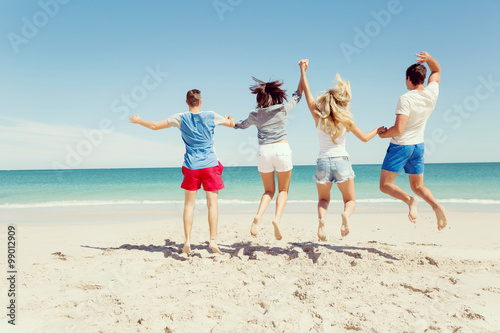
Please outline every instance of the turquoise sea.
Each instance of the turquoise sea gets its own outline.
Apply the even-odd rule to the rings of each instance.
[[[40,170],[0,171],[0,209],[18,209],[34,207],[56,207],[139,204],[144,205],[163,205],[183,203],[184,195],[180,187],[183,177],[180,168],[144,168],[142,169],[112,169],[56,170]],[[483,207],[488,211],[500,211],[500,163],[454,163],[452,164],[426,164],[425,175],[426,184],[441,202],[461,206],[473,205]],[[263,189],[257,167],[225,167],[223,177],[226,187],[220,193],[220,205],[236,204],[241,205],[254,205],[259,202]],[[379,191],[378,186],[381,165],[354,165],[356,197],[358,202],[375,204],[397,202]],[[312,178],[316,166],[295,166],[293,170],[288,203],[315,202],[317,198],[315,183]],[[404,189],[410,191],[406,174],[401,173],[396,182]],[[332,202],[341,202],[340,191],[332,191]],[[201,190],[198,197],[203,200],[204,196]]]

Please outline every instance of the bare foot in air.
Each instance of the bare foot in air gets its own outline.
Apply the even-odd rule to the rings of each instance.
[[[441,230],[445,228],[447,224],[447,220],[444,209],[440,204],[437,209],[434,210],[437,218],[437,222],[438,230]]]
[[[341,236],[344,237],[348,235],[350,230],[349,229],[349,223],[347,215],[346,216],[345,212],[341,214],[342,220],[341,232]]]
[[[251,235],[256,238],[259,232],[259,227],[260,219],[258,215],[256,215],[253,220],[253,222],[251,226],[251,231],[250,229]]]
[[[194,253],[191,250],[190,246],[189,244],[185,244],[182,250],[183,253],[187,253],[189,254]]]
[[[281,240],[282,239],[282,235],[280,229],[280,222],[274,221],[273,219],[272,223],[274,227],[274,231],[275,237],[277,240]]]
[[[326,241],[326,234],[324,229],[325,225],[325,221],[323,220],[319,220],[318,235],[319,240],[322,241]]]
[[[217,253],[222,255],[223,254],[218,248],[217,244],[215,240],[210,240],[209,247],[212,251],[212,253]]]
[[[412,196],[408,205],[409,207],[409,212],[408,217],[411,223],[416,223],[417,217],[418,216],[417,211],[418,198],[416,196]]]

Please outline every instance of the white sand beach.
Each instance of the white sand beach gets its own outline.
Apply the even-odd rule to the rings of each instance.
[[[17,326],[8,325],[5,309],[0,316],[0,332],[275,332],[500,332],[500,214],[448,211],[449,227],[438,233],[431,210],[422,209],[416,227],[408,222],[403,206],[393,212],[371,212],[360,208],[351,219],[351,234],[340,240],[340,217],[336,209],[329,212],[327,223],[327,242],[318,242],[316,213],[285,213],[282,221],[283,241],[274,241],[271,220],[272,205],[263,220],[259,238],[251,239],[249,231],[252,213],[220,210],[218,241],[223,256],[210,253],[208,247],[208,223],[203,209],[196,212],[192,236],[194,255],[181,254],[183,239],[181,211],[135,211],[125,208],[118,212],[105,209],[53,212],[49,208],[29,211],[4,210],[2,220],[36,218],[40,223],[17,224]],[[0,238],[4,244],[7,228],[4,224],[0,229]],[[5,300],[7,281],[2,279],[1,288]],[[6,267],[4,254],[0,263]]]

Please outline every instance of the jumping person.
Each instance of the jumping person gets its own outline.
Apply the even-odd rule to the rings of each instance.
[[[250,231],[252,236],[256,237],[259,232],[259,225],[263,215],[275,193],[275,171],[278,179],[278,196],[276,200],[276,209],[275,216],[272,222],[276,239],[281,241],[282,237],[280,226],[281,219],[287,200],[290,181],[293,167],[291,150],[287,140],[286,121],[289,114],[301,99],[302,87],[300,83],[290,100],[287,99],[286,90],[280,89],[284,82],[278,81],[264,82],[254,78],[255,83],[250,88],[252,94],[256,94],[257,108],[251,112],[246,120],[236,123],[235,128],[240,129],[245,129],[253,125],[257,126],[259,143],[257,163],[259,172],[264,186],[264,193],[261,198],[257,214],[253,220]]]
[[[309,63],[307,58],[299,62],[301,73],[301,80],[309,110],[315,122],[316,131],[319,139],[320,151],[316,163],[316,173],[314,177],[316,181],[318,194],[318,238],[322,241],[326,240],[325,226],[326,214],[330,200],[330,192],[334,181],[342,194],[344,205],[344,210],[341,215],[342,222],[341,227],[341,237],[349,235],[349,219],[355,209],[354,173],[345,146],[347,132],[352,132],[360,141],[367,142],[376,136],[381,127],[377,127],[367,133],[362,132],[354,121],[350,110],[351,92],[349,81],[343,81],[339,74],[336,75],[336,85],[325,92],[316,100],[311,93],[306,75]]]
[[[185,190],[185,203],[183,217],[185,237],[185,241],[182,251],[186,253],[191,253],[190,242],[194,211],[197,191],[203,186],[207,198],[208,216],[210,237],[209,248],[215,253],[222,254],[218,248],[216,240],[218,221],[218,191],[225,188],[221,177],[223,168],[215,153],[214,146],[214,128],[218,125],[229,127],[234,127],[234,119],[230,116],[223,117],[212,111],[201,111],[202,100],[200,91],[195,88],[187,92],[186,103],[189,108],[189,112],[176,114],[165,120],[155,122],[143,120],[138,115],[130,117],[129,122],[139,124],[154,131],[174,126],[180,129],[186,148],[182,170],[184,177],[181,188]]]
[[[417,55],[417,62],[406,69],[406,86],[409,91],[400,97],[396,109],[396,120],[394,126],[378,135],[382,138],[392,138],[383,163],[380,178],[380,191],[406,203],[409,208],[409,219],[412,223],[416,223],[418,197],[407,194],[401,188],[394,184],[395,179],[403,169],[409,176],[409,181],[413,192],[425,200],[433,209],[437,218],[437,227],[440,231],[447,225],[447,221],[444,209],[436,200],[432,193],[424,184],[424,132],[427,121],[434,109],[438,98],[441,69],[439,63],[426,52],[422,52]],[[423,87],[428,69],[422,63],[427,63],[431,71],[426,88]]]

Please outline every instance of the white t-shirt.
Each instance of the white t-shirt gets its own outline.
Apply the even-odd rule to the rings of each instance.
[[[341,123],[341,126],[342,131],[340,135],[333,143],[330,134],[324,132],[320,127],[321,119],[316,128],[319,140],[320,150],[318,158],[329,157],[339,157],[344,156],[348,157],[349,156],[346,150],[345,145],[345,141],[347,132]]]
[[[402,114],[408,116],[408,119],[404,131],[398,136],[392,138],[391,142],[398,145],[415,145],[424,142],[424,132],[427,120],[433,111],[436,104],[439,92],[439,84],[436,82],[430,82],[424,90],[413,90],[408,92],[401,96],[398,102],[395,114]]]

